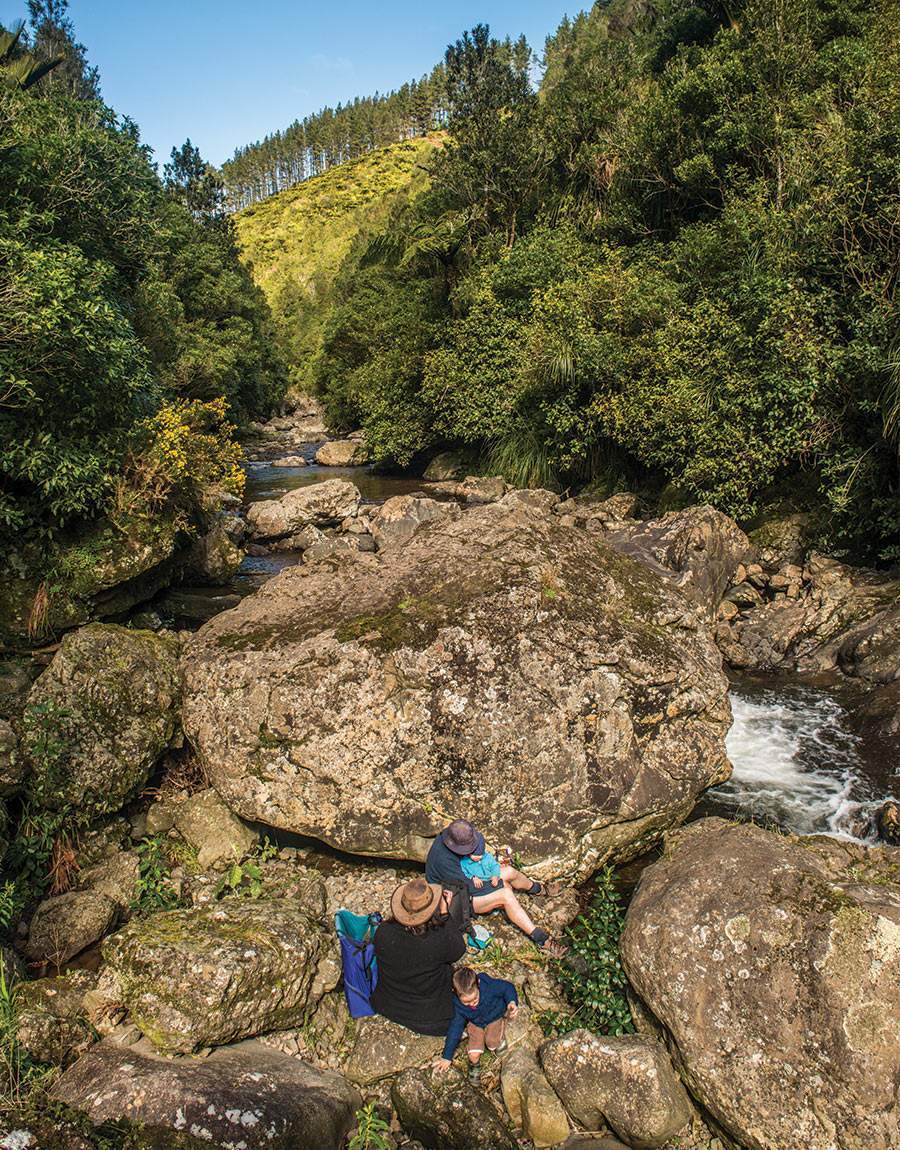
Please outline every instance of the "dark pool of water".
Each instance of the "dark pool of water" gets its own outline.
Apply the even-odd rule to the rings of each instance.
[[[429,485],[419,478],[379,474],[371,467],[323,467],[312,462],[303,467],[276,467],[266,461],[250,461],[246,466],[247,480],[245,490],[245,503],[280,498],[291,490],[314,485],[330,479],[343,478],[357,485],[364,504],[375,505],[397,495],[427,490]],[[219,609],[218,602],[229,595],[244,597],[252,593],[281,571],[300,562],[303,553],[297,551],[274,553],[260,557],[246,556],[238,572],[227,585],[205,588],[194,586],[189,589],[194,600],[204,599],[196,618],[163,610],[163,614],[181,629],[194,629]],[[321,443],[305,444],[299,454],[312,461]],[[164,592],[157,601],[164,605],[166,596]]]
[[[264,500],[277,499],[291,490],[316,484],[331,479],[345,479],[355,484],[360,491],[363,501],[367,503],[380,503],[394,496],[427,490],[429,485],[420,478],[378,474],[370,467],[324,467],[314,464],[298,468],[280,468],[264,462],[252,462],[247,465],[247,481],[245,491],[246,503]]]

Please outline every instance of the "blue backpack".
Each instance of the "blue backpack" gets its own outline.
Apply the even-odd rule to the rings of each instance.
[[[376,929],[382,918],[377,912],[364,917],[342,908],[335,913],[335,927],[340,943],[344,989],[349,1012],[352,1018],[366,1017],[375,1014],[370,1002],[370,997],[377,984],[377,966],[373,941]]]

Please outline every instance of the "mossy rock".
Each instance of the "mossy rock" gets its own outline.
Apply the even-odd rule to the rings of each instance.
[[[667,1033],[667,1044],[691,1093],[735,1142],[749,1150],[798,1145],[813,1150],[832,1150],[837,1130],[841,1147],[880,1150],[896,1147],[899,1117],[893,1084],[900,1069],[896,1019],[900,1016],[900,887],[897,883],[897,851],[826,839],[805,839],[707,818],[667,836],[664,857],[645,870],[628,911],[622,941],[623,963],[633,988]]]
[[[10,558],[0,580],[0,640],[14,646],[36,646],[67,630],[95,620],[117,616],[150,597],[169,582],[174,572],[175,554],[180,541],[180,529],[174,521],[164,517],[151,522],[137,521],[129,531],[120,531],[104,520],[92,526],[77,538],[62,542],[50,557],[26,551]]]
[[[41,806],[74,808],[92,817],[117,810],[146,784],[152,768],[173,737],[179,720],[178,642],[174,638],[112,625],[91,624],[67,635],[47,670],[32,688],[26,710],[23,749],[30,763],[29,794]]]
[[[157,1048],[166,1053],[188,1053],[199,1047],[219,1045],[270,1031],[300,1026],[336,978],[322,975],[332,960],[333,936],[314,914],[322,906],[319,898],[311,916],[295,899],[250,900],[234,898],[198,907],[159,913],[131,922],[103,944],[103,956],[121,985],[121,996],[135,1023]]]
[[[723,739],[731,720],[720,655],[696,608],[663,573],[600,544],[596,536],[531,507],[490,504],[421,527],[405,545],[375,555],[349,555],[339,564],[287,569],[232,611],[208,622],[186,645],[182,661],[185,685],[184,726],[213,784],[237,815],[324,840],[351,853],[420,858],[448,815],[465,813],[500,841],[513,842],[527,864],[580,878],[686,816],[700,792],[728,771]]]

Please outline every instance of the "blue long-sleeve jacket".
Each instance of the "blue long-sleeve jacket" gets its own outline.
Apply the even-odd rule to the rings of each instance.
[[[429,882],[438,883],[446,887],[454,883],[464,883],[471,894],[475,896],[487,893],[483,888],[476,888],[472,880],[463,873],[460,856],[449,850],[439,835],[434,840],[429,850],[426,861],[426,877]],[[503,885],[502,879],[499,885]]]
[[[482,1028],[504,1016],[509,1002],[518,1003],[518,996],[514,985],[507,980],[493,978],[483,973],[478,973],[478,979],[480,996],[478,1004],[473,1007],[464,1006],[455,994],[453,999],[454,1013],[448,1030],[443,1053],[444,1059],[451,1060],[468,1022]]]
[[[460,866],[467,879],[480,878],[489,882],[492,877],[500,877],[501,873],[500,864],[492,853],[485,851],[480,861],[476,861],[469,856],[462,856],[460,860]]]

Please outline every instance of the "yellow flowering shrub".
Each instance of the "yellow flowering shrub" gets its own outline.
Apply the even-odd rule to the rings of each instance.
[[[179,399],[165,404],[147,423],[152,442],[146,456],[166,476],[173,492],[187,487],[194,489],[218,484],[232,494],[239,496],[243,493],[244,473],[241,466],[242,448],[232,437],[235,428],[227,420],[227,404],[223,397],[208,401]]]
[[[154,415],[142,422],[138,434],[138,447],[132,456],[117,488],[113,518],[121,523],[126,519],[169,506],[175,509],[189,509],[201,502],[204,491],[214,487],[240,497],[243,492],[245,477],[241,466],[242,448],[233,438],[234,426],[227,420],[227,402],[220,397],[209,401],[177,399],[164,403]]]

